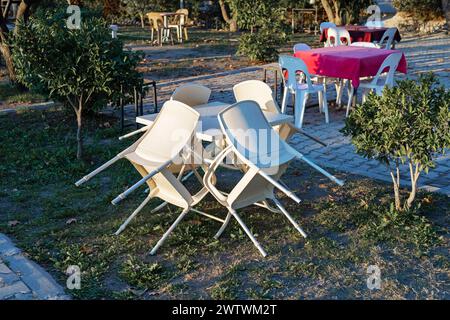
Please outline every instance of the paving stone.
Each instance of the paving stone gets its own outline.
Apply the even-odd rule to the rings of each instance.
[[[8,298],[17,294],[23,293],[23,294],[31,292],[29,288],[21,281],[17,281],[11,285],[0,287],[0,300],[8,299]]]
[[[1,278],[1,274],[7,274],[11,272],[12,272],[5,264],[1,262],[1,259],[0,261],[0,276]]]

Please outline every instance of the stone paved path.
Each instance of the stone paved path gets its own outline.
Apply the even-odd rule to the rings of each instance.
[[[71,298],[65,294],[64,290],[46,271],[36,264],[25,257],[22,253],[11,241],[8,237],[0,233],[0,300],[35,300],[40,299],[59,300],[65,300]]]
[[[300,151],[321,165],[339,170],[362,175],[372,178],[390,182],[390,176],[387,168],[375,161],[369,161],[355,154],[354,148],[348,139],[343,136],[339,131],[343,126],[345,116],[344,111],[330,108],[330,124],[325,124],[323,115],[319,114],[317,106],[306,109],[304,129],[308,132],[318,137],[330,145],[325,148],[301,136],[294,136],[291,143]],[[440,34],[420,38],[416,37],[405,37],[396,47],[405,53],[408,63],[408,74],[404,76],[398,73],[397,79],[410,78],[416,78],[420,73],[432,71],[437,75],[444,86],[450,89],[450,37]],[[213,90],[211,100],[218,100],[231,103],[235,103],[232,92],[232,87],[239,82],[251,79],[263,79],[263,72],[261,67],[250,67],[248,68],[210,75],[182,79],[158,84],[158,98],[160,102],[167,101],[175,88],[183,84],[196,82],[207,86]],[[437,167],[426,174],[422,174],[419,184],[428,190],[435,191],[450,195],[450,155],[439,157]],[[336,99],[331,85],[328,90],[328,100]],[[149,102],[144,108],[146,113],[153,111],[153,105]],[[402,178],[402,185],[409,185],[408,176]],[[314,106],[318,102],[314,98],[309,101],[308,106]],[[410,169],[401,171],[408,173]],[[346,102],[346,95],[343,100]]]

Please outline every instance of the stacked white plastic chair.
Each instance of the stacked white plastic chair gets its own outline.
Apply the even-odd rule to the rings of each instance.
[[[394,38],[397,31],[397,29],[395,28],[388,28],[384,33],[381,39],[376,45],[378,48],[385,49],[389,50],[393,48],[395,42]]]
[[[119,160],[124,158],[130,161],[143,178],[113,200],[112,204],[116,205],[141,186],[146,184],[150,190],[148,196],[118,229],[116,235],[120,234],[132,220],[145,206],[153,198],[159,198],[173,205],[182,208],[182,212],[150,252],[154,254],[177,225],[194,206],[201,201],[208,192],[204,187],[193,196],[175,175],[181,176],[185,171],[194,170],[198,179],[203,180],[196,172],[195,166],[202,160],[195,156],[198,152],[197,148],[202,148],[195,140],[195,133],[200,115],[192,108],[178,101],[168,101],[164,105],[152,126],[146,128],[146,133],[132,145],[120,153],[115,157],[88,175],[76,182],[77,186],[81,185]]]
[[[392,87],[394,86],[394,78],[395,72],[399,64],[402,57],[402,53],[392,53],[386,58],[380,67],[375,77],[367,81],[362,81],[360,84],[358,89],[363,90],[363,102],[365,101],[367,93],[374,90],[377,95],[381,96],[383,90],[385,86]],[[346,116],[348,116],[353,99],[354,93],[354,89],[349,83],[349,99],[346,112]],[[382,79],[381,75],[386,72],[387,69],[387,73]]]
[[[281,112],[286,114],[287,108],[288,95],[295,95],[294,115],[296,127],[301,128],[302,126],[307,100],[310,94],[318,94],[319,102],[319,111],[325,113],[325,120],[327,124],[329,121],[328,108],[325,84],[313,84],[307,66],[301,59],[290,56],[283,55],[279,57],[279,63],[282,70],[286,70],[288,73],[288,79],[287,79],[283,95],[283,99]],[[306,83],[298,83],[296,73],[299,71],[304,74]]]
[[[327,34],[327,38],[328,46],[330,47],[334,47],[344,45],[351,45],[351,38],[349,32],[344,28],[342,28],[332,27],[328,29]],[[344,39],[345,41],[342,40]]]
[[[291,161],[297,158],[304,161],[340,185],[344,183],[307,159],[300,153],[288,145],[271,127],[264,116],[260,107],[255,101],[241,101],[231,106],[219,114],[219,120],[221,128],[226,138],[227,146],[217,157],[210,166],[204,177],[204,183],[207,188],[220,204],[227,208],[228,213],[224,223],[216,235],[216,239],[221,236],[233,216],[262,255],[266,257],[266,252],[239,216],[236,210],[252,205],[258,205],[266,207],[263,202],[272,201],[279,210],[271,211],[283,213],[300,234],[306,237],[305,233],[290,215],[275,196],[274,189],[276,188],[299,204],[300,199],[279,180]],[[214,173],[230,153],[236,156],[248,167],[242,178],[228,194],[216,188],[214,178]]]

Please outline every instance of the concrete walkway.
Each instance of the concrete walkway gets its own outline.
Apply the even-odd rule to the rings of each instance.
[[[24,256],[20,249],[17,248],[8,237],[0,233],[0,300],[62,300],[71,299],[65,293],[63,288],[42,268]]]

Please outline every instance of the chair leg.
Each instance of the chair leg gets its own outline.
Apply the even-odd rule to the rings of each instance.
[[[353,100],[354,93],[354,89],[350,84],[350,91],[349,98],[346,111],[346,117],[348,117],[349,113],[349,111],[351,107]]]
[[[329,121],[329,117],[328,106],[326,93],[324,90],[323,94],[323,98],[322,99],[323,103],[322,108],[325,114],[325,120],[328,125]]]
[[[231,213],[236,219],[247,235],[251,240],[255,246],[259,251],[262,255],[264,257],[266,257],[268,255],[256,239],[251,232],[240,218],[236,211],[231,209],[230,211]]]
[[[231,220],[232,214],[233,213],[229,212],[228,213],[224,222],[219,230],[214,237],[216,239],[217,239],[221,236],[223,232],[226,228]]]
[[[156,207],[157,208],[152,209],[150,213],[152,213],[152,214],[157,212],[159,211],[168,205],[168,203],[166,202],[164,202],[162,203]]]
[[[323,95],[321,91],[319,91],[318,94],[319,108],[319,112],[322,113],[323,111]]]
[[[161,246],[165,241],[170,234],[181,221],[186,215],[190,210],[190,208],[185,208],[180,215],[165,233],[155,246],[150,252],[150,255],[154,255],[156,252]]]
[[[152,197],[150,196],[148,196],[139,206],[126,220],[119,228],[115,233],[116,236],[118,236],[127,226],[131,221],[133,219],[134,219],[137,214],[142,210]]]
[[[296,97],[298,94],[298,98],[296,100],[295,111],[294,109],[295,117],[295,126],[299,128],[301,128],[303,123],[304,115],[306,106],[307,98],[307,94],[301,91],[296,93]]]
[[[301,235],[305,238],[307,237],[306,233],[303,230],[292,217],[282,205],[278,199],[274,198],[273,200],[274,202],[277,206],[288,219],[291,223]]]
[[[288,93],[288,89],[286,86],[284,89],[282,103],[281,111],[284,115],[286,113],[287,105]]]

